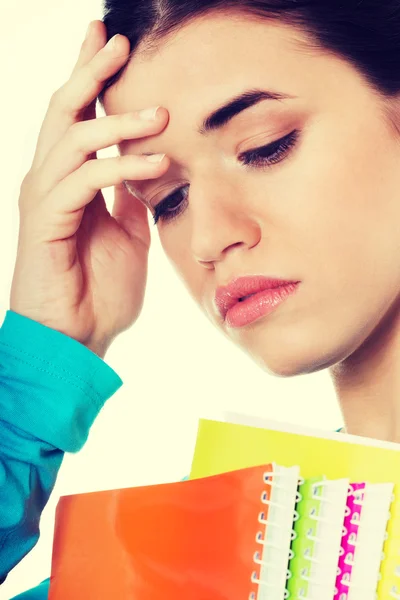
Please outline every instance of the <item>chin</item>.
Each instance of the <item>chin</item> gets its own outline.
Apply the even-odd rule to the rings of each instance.
[[[264,371],[270,375],[277,377],[286,378],[312,373],[325,367],[318,367],[314,364],[311,365],[303,360],[285,360],[283,356],[280,361],[277,357],[254,355],[250,353],[251,357],[258,366]]]
[[[283,340],[278,344],[275,345],[275,350],[272,344],[264,344],[255,348],[241,347],[252,359],[256,364],[269,374],[278,377],[287,378],[314,373],[328,368],[344,360],[349,354],[348,349],[341,347],[322,347],[319,339],[313,344],[310,339],[304,339],[296,343],[293,337],[288,343]]]

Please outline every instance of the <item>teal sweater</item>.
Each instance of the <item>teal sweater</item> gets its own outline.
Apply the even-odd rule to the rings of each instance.
[[[122,380],[104,361],[80,343],[61,333],[11,311],[7,311],[0,333],[0,584],[4,582],[8,574],[32,549],[38,542],[40,517],[53,489],[65,452],[77,452],[85,445],[90,428],[104,404],[122,386]],[[46,579],[40,585],[17,596],[13,600],[44,600],[48,598],[50,579]]]

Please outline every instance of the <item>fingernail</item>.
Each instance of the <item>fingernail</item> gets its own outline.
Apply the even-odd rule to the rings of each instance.
[[[90,22],[87,29],[85,37],[85,40],[89,38],[91,34],[92,26],[92,22]]]
[[[148,156],[144,156],[144,158],[148,161],[152,163],[157,163],[161,162],[165,155],[165,153],[163,154],[153,154]]]
[[[116,43],[117,39],[119,36],[119,34],[115,34],[107,43],[105,47],[104,46],[105,50],[108,50],[112,51],[116,47]]]
[[[141,110],[138,114],[139,118],[143,120],[155,120],[157,111],[159,107],[158,105],[157,107],[153,107]]]

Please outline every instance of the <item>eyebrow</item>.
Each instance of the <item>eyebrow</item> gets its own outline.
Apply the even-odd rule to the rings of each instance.
[[[249,89],[229,100],[228,102],[221,106],[206,117],[198,131],[201,135],[205,135],[210,132],[219,129],[223,127],[236,116],[245,110],[265,100],[278,100],[293,99],[295,96],[259,89]]]
[[[256,88],[247,90],[232,98],[208,115],[204,120],[202,124],[197,130],[200,135],[206,135],[211,132],[221,129],[236,116],[245,110],[265,100],[270,100],[281,101],[287,99],[294,99],[295,96]],[[152,208],[143,196],[140,191],[135,188],[126,181],[124,181],[125,187],[130,188],[145,205],[150,209]],[[151,152],[145,152],[144,155],[151,155]]]

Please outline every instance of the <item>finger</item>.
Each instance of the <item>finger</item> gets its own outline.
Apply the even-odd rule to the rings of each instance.
[[[164,128],[167,122],[168,113],[166,109],[160,108],[157,112],[156,120],[143,120],[140,116],[139,111],[97,118],[93,120],[77,122],[71,126],[65,135],[53,147],[36,173],[35,178],[42,194],[48,193],[57,184],[68,175],[80,167],[92,153],[119,143],[124,140],[141,138],[158,133]]]
[[[89,24],[86,34],[81,46],[77,61],[71,73],[71,77],[81,67],[86,64],[104,47],[107,42],[107,33],[106,28],[103,22],[99,20],[92,20]]]
[[[99,190],[121,183],[125,180],[144,180],[157,178],[168,169],[168,160],[166,156],[158,163],[149,162],[144,156],[130,155],[122,155],[117,157],[98,159],[87,161],[77,170],[60,182],[44,199],[37,212],[54,215],[70,214],[75,212],[89,204]]]
[[[90,22],[85,38],[82,42],[78,58],[70,77],[82,66],[90,61],[100,50],[106,44],[106,32],[104,24],[98,20]],[[32,166],[32,169],[37,169],[39,164],[41,163],[46,152],[46,148],[52,147],[52,140],[62,135],[63,128],[61,123],[55,122],[51,113],[51,100],[40,130]],[[47,145],[42,141],[47,138]],[[57,130],[60,124],[60,131]]]
[[[140,239],[147,248],[150,246],[151,237],[148,216],[148,210],[142,202],[127,189],[125,181],[114,186],[114,202],[112,211],[112,215],[118,222],[120,226],[124,229],[131,239]]]
[[[71,76],[82,66],[88,63],[94,56],[98,52],[104,47],[107,42],[107,31],[103,21],[95,20],[90,23],[84,40],[82,44],[78,59],[72,72]],[[94,119],[96,116],[96,103],[97,99],[94,99],[82,112],[82,119]]]
[[[113,47],[112,40],[98,52],[87,62],[74,71],[69,80],[53,94],[40,131],[31,170],[35,170],[40,166],[50,150],[54,145],[66,132],[72,124],[82,119],[82,113],[90,104],[94,103],[106,80],[121,68],[127,60],[129,54],[130,44],[127,38],[123,36],[118,36],[115,48]]]

